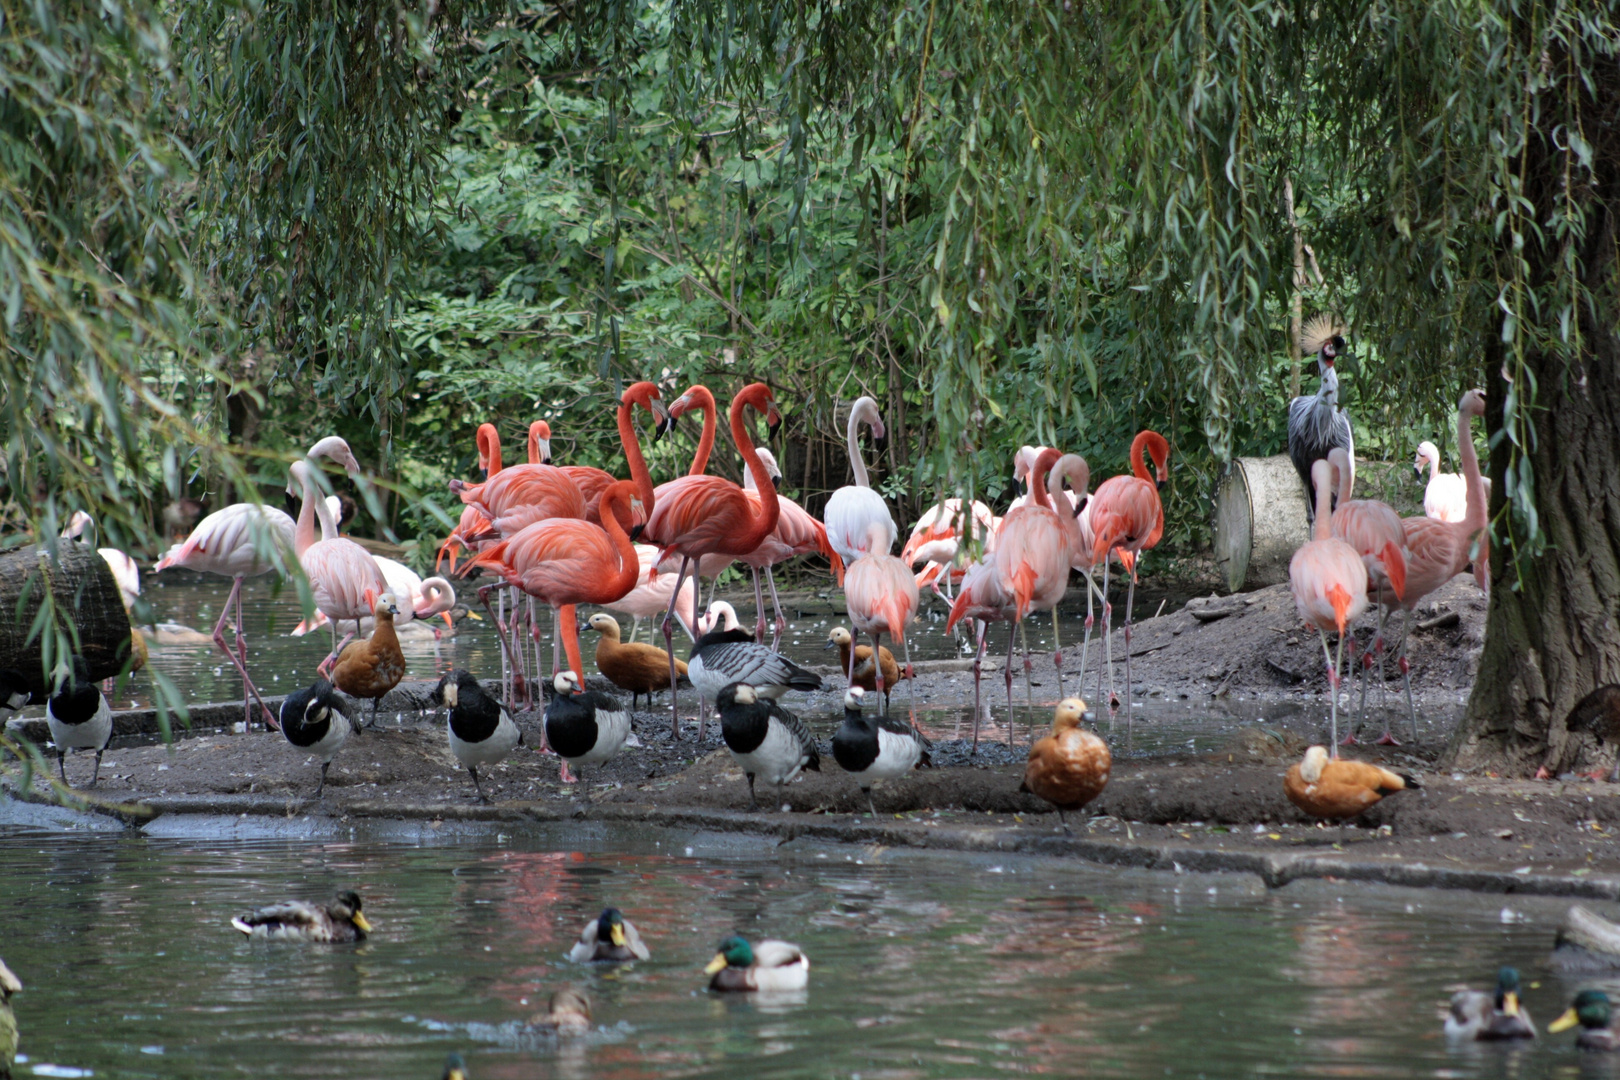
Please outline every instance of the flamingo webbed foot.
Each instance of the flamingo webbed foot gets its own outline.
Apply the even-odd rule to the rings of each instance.
[[[1390,732],[1386,731],[1380,738],[1376,740],[1376,745],[1399,746],[1403,745]]]

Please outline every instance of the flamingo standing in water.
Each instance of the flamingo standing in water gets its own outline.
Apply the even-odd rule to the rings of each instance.
[[[919,586],[943,579],[949,599],[954,582],[963,576],[956,566],[964,535],[975,541],[983,540],[987,545],[995,534],[998,521],[992,510],[982,502],[970,500],[965,511],[963,499],[948,498],[932,507],[920,517],[902,550],[901,560],[913,568],[919,561],[928,563],[918,581]]]
[[[1370,589],[1388,589],[1398,598],[1403,597],[1406,586],[1405,536],[1399,515],[1388,504],[1376,500],[1352,499],[1353,471],[1349,452],[1336,446],[1327,457],[1337,479],[1338,503],[1332,514],[1330,526],[1333,535],[1355,548],[1367,567]],[[1366,675],[1376,653],[1382,671],[1384,616],[1380,606],[1373,647],[1363,655],[1361,711],[1365,711]],[[1389,731],[1386,715],[1385,731],[1378,743],[1389,745],[1397,744]],[[1348,745],[1356,743],[1353,723],[1344,743]],[[1354,640],[1352,636],[1350,664],[1355,665]]]
[[[824,526],[795,502],[778,494],[779,511],[778,525],[754,551],[739,558],[752,569],[757,614],[755,640],[763,643],[765,623],[760,578],[762,568],[769,586],[775,617],[771,647],[775,651],[788,624],[783,615],[774,580],[773,566],[798,556],[818,553],[828,558],[836,580],[843,580],[844,567],[837,553],[831,548]],[[782,476],[772,452],[758,447],[757,452],[764,463],[773,483]],[[745,472],[743,487],[757,502],[758,496],[751,472]]]
[[[966,570],[947,622],[948,634],[963,617],[976,622],[976,646],[973,664],[975,693],[974,704],[973,752],[976,753],[981,713],[981,678],[988,626],[992,622],[1012,622],[1016,609],[1016,600],[1005,587],[996,569],[993,552],[972,565]],[[1012,695],[1011,642],[1013,638],[1009,631],[1010,650],[1004,678],[1008,704],[1008,745],[1012,744]]]
[[[1457,419],[1459,457],[1467,489],[1467,510],[1462,522],[1443,522],[1423,515],[1401,519],[1405,539],[1407,572],[1404,597],[1397,597],[1391,588],[1373,589],[1372,599],[1388,611],[1401,610],[1403,617],[1397,664],[1402,674],[1414,740],[1417,736],[1415,709],[1411,695],[1407,649],[1411,613],[1421,600],[1472,564],[1476,581],[1484,591],[1489,591],[1489,559],[1485,486],[1471,434],[1471,418],[1484,415],[1486,400],[1483,390],[1472,389],[1460,397]]]
[[[1114,692],[1111,641],[1111,605],[1107,599],[1109,587],[1109,557],[1115,550],[1129,576],[1126,617],[1124,626],[1128,739],[1132,733],[1131,678],[1131,644],[1136,560],[1142,552],[1156,546],[1163,534],[1164,516],[1158,492],[1168,481],[1169,444],[1162,435],[1146,429],[1133,439],[1129,459],[1133,467],[1133,475],[1113,477],[1103,483],[1089,502],[1089,522],[1094,535],[1092,563],[1103,562],[1103,595],[1105,662],[1109,675],[1111,708],[1118,709],[1118,695]],[[1157,475],[1150,474],[1146,462],[1151,455]],[[1102,672],[1099,668],[1098,696],[1102,687]]]
[[[453,587],[447,579],[437,576],[424,579],[402,563],[385,557],[372,555],[383,574],[389,591],[397,598],[400,608],[392,620],[397,632],[402,632],[415,621],[441,617],[447,627],[454,628],[454,622],[449,613],[458,601]],[[288,636],[302,636],[331,621],[318,609],[313,619],[300,622]],[[374,626],[374,616],[361,619],[360,632],[368,635]],[[436,638],[441,634],[437,627],[429,627]]]
[[[743,389],[731,402],[729,419],[733,438],[757,486],[757,505],[737,483],[705,475],[689,475],[669,483],[659,492],[643,536],[669,553],[679,554],[682,560],[670,606],[662,625],[670,666],[673,734],[679,738],[678,691],[672,644],[672,607],[693,560],[711,554],[739,556],[751,553],[776,527],[780,510],[776,492],[742,418],[746,407],[766,414],[768,428],[773,429],[781,422],[769,386],[756,382]],[[696,625],[699,613],[694,606],[692,624]],[[700,716],[699,739],[703,737],[703,722]]]
[[[251,720],[251,701],[258,701],[270,730],[280,726],[250,679],[245,665],[247,652],[243,626],[241,591],[244,578],[260,576],[277,568],[278,558],[289,561],[296,556],[296,524],[284,511],[257,503],[236,503],[206,516],[183,541],[172,546],[155,564],[155,573],[175,566],[233,578],[233,585],[212,634],[213,641],[237,669],[244,683],[244,722]],[[306,456],[311,459],[324,457],[342,466],[353,479],[360,475],[360,467],[345,439],[332,435],[313,444]],[[224,627],[234,616],[235,651],[225,642]]]
[[[849,618],[857,631],[869,634],[873,641],[873,656],[881,658],[881,634],[887,633],[901,644],[906,660],[905,678],[908,682],[908,694],[914,681],[905,629],[916,616],[920,601],[915,577],[905,562],[889,553],[884,545],[883,522],[873,520],[868,523],[867,554],[850,565],[845,572],[844,583]],[[876,667],[876,692],[886,694],[881,662]],[[848,681],[854,685],[855,649],[851,647]],[[912,712],[915,720],[913,697]]]
[[[1070,502],[1062,497],[1062,484],[1067,478],[1078,500],[1084,500],[1089,483],[1089,467],[1079,455],[1063,455],[1050,447],[1040,453],[1029,476],[1035,503],[1011,510],[1004,520],[993,557],[1002,588],[1014,597],[1014,622],[1022,631],[1022,620],[1032,611],[1053,609],[1065,594],[1073,552],[1081,540]],[[1063,690],[1060,650],[1055,656],[1061,697]],[[1025,669],[1028,704],[1033,704],[1028,681],[1029,664],[1026,645]]]
[[[1319,632],[1327,668],[1330,693],[1330,734],[1334,757],[1338,757],[1337,710],[1340,680],[1339,669],[1346,627],[1367,608],[1368,573],[1359,551],[1331,534],[1332,466],[1328,460],[1320,458],[1313,462],[1311,476],[1317,493],[1312,539],[1294,553],[1290,566],[1290,584],[1301,619]],[[1337,651],[1330,655],[1325,632],[1333,628],[1338,635]]]
[[[898,527],[882,497],[870,487],[868,472],[859,448],[858,435],[860,423],[867,423],[876,439],[884,438],[885,430],[876,401],[867,395],[853,403],[846,430],[848,454],[856,483],[836,489],[828,500],[823,515],[830,544],[843,560],[847,569],[857,560],[869,554],[890,553],[898,533]],[[875,533],[870,527],[875,524],[883,528]]]
[[[558,518],[535,522],[480,552],[467,567],[488,566],[509,583],[553,608],[558,634],[554,649],[565,649],[569,666],[582,681],[585,677],[578,643],[574,606],[581,603],[600,604],[618,600],[636,586],[640,564],[628,535],[619,522],[619,511],[635,514],[638,485],[633,481],[616,481],[603,495],[605,511],[600,526],[575,518]]]
[[[378,598],[389,589],[381,570],[371,555],[353,541],[336,536],[336,528],[324,500],[320,498],[307,460],[295,462],[290,469],[293,483],[302,487],[303,502],[297,522],[294,547],[311,589],[316,607],[331,620],[334,643],[332,653],[317,669],[323,676],[330,662],[336,658],[341,646],[337,639],[337,622],[346,619],[355,620],[357,634],[361,619],[372,613]],[[316,517],[320,520],[321,541],[316,539]]]

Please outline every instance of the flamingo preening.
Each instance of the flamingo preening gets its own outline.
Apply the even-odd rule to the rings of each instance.
[[[1319,632],[1327,668],[1330,694],[1330,736],[1334,756],[1338,755],[1337,710],[1340,679],[1339,670],[1346,627],[1364,611],[1367,605],[1368,572],[1360,554],[1353,546],[1331,535],[1332,465],[1325,459],[1318,459],[1311,468],[1316,492],[1313,539],[1296,550],[1290,563],[1290,584],[1301,619]],[[1338,636],[1337,652],[1329,654],[1325,632],[1333,628]]]
[[[247,502],[230,505],[205,517],[184,540],[171,547],[155,564],[154,571],[178,567],[234,578],[211,638],[241,675],[244,689],[244,721],[251,720],[251,701],[257,701],[271,729],[279,724],[262,699],[246,669],[246,640],[243,631],[241,591],[244,578],[260,576],[285,565],[296,557],[296,524],[284,511],[258,503]],[[346,441],[335,435],[316,441],[305,457],[312,459],[322,456],[342,466],[353,479],[360,475],[360,467]],[[234,617],[235,650],[225,642],[224,627]]]
[[[870,485],[868,472],[860,451],[858,433],[860,424],[867,423],[875,438],[884,438],[885,429],[876,401],[864,395],[852,405],[846,432],[848,454],[856,483],[840,487],[831,495],[823,511],[829,542],[848,568],[857,560],[870,553],[890,553],[898,533],[898,528],[884,500]],[[879,531],[872,531],[873,524],[881,526]]]
[[[1130,475],[1113,477],[1101,484],[1090,500],[1089,521],[1093,534],[1092,563],[1103,562],[1103,607],[1105,652],[1104,665],[1108,670],[1111,709],[1118,709],[1118,695],[1114,692],[1111,641],[1111,604],[1108,600],[1110,557],[1116,551],[1129,577],[1125,623],[1126,704],[1128,740],[1132,730],[1131,642],[1136,562],[1141,553],[1157,545],[1164,530],[1163,508],[1158,492],[1168,481],[1169,444],[1161,434],[1145,429],[1134,438],[1129,457],[1134,472]],[[1146,462],[1151,455],[1157,474],[1150,474]],[[1102,688],[1102,672],[1099,668],[1098,696]]]
[[[732,436],[758,490],[756,504],[737,483],[701,474],[686,476],[663,486],[642,536],[668,553],[682,556],[675,591],[662,625],[666,649],[671,657],[672,731],[679,738],[678,690],[673,651],[672,608],[693,561],[707,555],[741,556],[751,553],[775,529],[780,511],[776,491],[744,423],[744,409],[750,407],[765,414],[769,430],[781,423],[769,386],[758,382],[745,387],[731,402],[729,417]],[[695,627],[699,615],[694,605],[692,623]],[[703,737],[703,723],[700,718],[699,739]]]
[[[939,580],[943,580],[947,597],[952,599],[952,587],[963,575],[957,568],[957,560],[963,549],[962,540],[966,538],[973,542],[992,543],[1000,521],[987,505],[976,500],[965,501],[959,498],[947,498],[927,510],[919,519],[902,549],[900,558],[910,567],[922,561],[927,564],[918,578],[918,585],[933,584],[937,590]]]

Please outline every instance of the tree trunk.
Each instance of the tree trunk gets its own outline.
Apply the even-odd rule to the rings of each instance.
[[[1525,449],[1534,478],[1536,508],[1547,549],[1513,566],[1514,544],[1524,545],[1523,523],[1502,515],[1511,448],[1504,438],[1491,453],[1493,542],[1491,599],[1484,650],[1467,710],[1446,757],[1462,766],[1498,765],[1524,772],[1544,764],[1555,772],[1575,767],[1583,739],[1570,737],[1563,726],[1572,705],[1598,685],[1620,681],[1620,339],[1620,300],[1614,291],[1616,220],[1620,197],[1620,80],[1611,63],[1602,69],[1595,93],[1582,96],[1583,128],[1594,141],[1593,175],[1582,193],[1588,231],[1576,254],[1593,302],[1578,309],[1585,354],[1574,357],[1529,346],[1525,361],[1536,382],[1532,412],[1536,444]],[[1561,203],[1564,159],[1544,132],[1527,155],[1535,220],[1547,222]],[[1503,427],[1504,351],[1499,324],[1490,328],[1484,357],[1489,404],[1486,422],[1492,437]],[[1548,231],[1541,245],[1527,244],[1524,253],[1536,274],[1531,284],[1542,288],[1566,253]]]
[[[28,639],[39,608],[46,580],[60,612],[71,619],[78,636],[77,651],[86,658],[93,681],[118,675],[128,657],[131,625],[110,567],[93,547],[65,540],[58,545],[58,561],[50,562],[40,548],[26,547],[0,556],[0,608],[7,616],[0,619],[0,667],[13,668],[26,678],[38,701],[47,688],[39,636]]]

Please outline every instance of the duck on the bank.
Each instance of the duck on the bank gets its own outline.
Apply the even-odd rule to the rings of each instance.
[[[57,748],[62,782],[66,785],[65,764],[66,751],[73,749],[95,749],[95,767],[89,787],[96,787],[102,756],[112,737],[113,727],[110,707],[99,686],[90,680],[87,661],[81,655],[73,655],[71,676],[59,679],[56,691],[47,701],[47,719],[52,741]]]
[[[745,683],[753,688],[756,696],[775,700],[790,690],[811,692],[823,689],[820,677],[766,646],[756,642],[751,634],[741,629],[729,604],[722,601],[711,606],[711,615],[724,603],[724,609],[718,612],[725,619],[719,626],[703,632],[694,645],[689,658],[688,677],[705,701],[716,701],[721,690],[731,683]]]
[[[838,649],[840,671],[851,671],[851,649],[854,649],[853,685],[869,692],[875,691],[880,670],[884,689],[884,709],[889,710],[892,690],[901,679],[910,677],[910,670],[903,672],[889,648],[880,646],[878,666],[872,663],[872,647],[868,645],[855,645],[850,629],[836,625],[829,633],[826,649]]]
[[[751,684],[736,682],[724,686],[717,695],[717,706],[721,718],[723,738],[733,758],[746,775],[749,787],[751,810],[760,810],[755,793],[756,776],[776,785],[779,806],[782,786],[796,778],[804,768],[819,772],[819,756],[815,738],[802,720],[761,695]]]
[[[231,919],[231,925],[246,935],[274,941],[323,942],[341,943],[362,941],[373,929],[363,914],[361,900],[353,890],[344,890],[324,905],[295,900],[270,905]]]
[[[1343,821],[1355,817],[1395,792],[1421,787],[1414,778],[1363,762],[1330,758],[1327,748],[1313,745],[1306,750],[1303,760],[1290,767],[1285,777],[1285,794],[1292,803],[1313,818]]]
[[[1519,1002],[1520,977],[1515,967],[1505,966],[1499,969],[1495,993],[1465,990],[1456,992],[1451,999],[1444,1025],[1446,1037],[1457,1040],[1492,1041],[1536,1038],[1536,1029],[1528,1013]]]
[[[909,724],[886,715],[867,716],[863,712],[865,691],[858,685],[847,689],[844,699],[844,718],[831,743],[833,756],[840,767],[855,777],[862,793],[866,795],[871,814],[877,816],[870,789],[875,781],[903,776],[918,767],[930,765],[928,740]]]
[[[20,710],[28,704],[31,698],[31,689],[25,677],[14,669],[0,669],[0,707],[12,711]]]
[[[807,957],[798,946],[777,940],[766,939],[753,946],[741,936],[730,936],[720,942],[717,953],[703,971],[712,977],[708,988],[715,991],[732,992],[794,990],[807,986],[809,965]]]
[[[0,1078],[10,1077],[19,1043],[19,1034],[11,1002],[12,996],[23,989],[22,984],[4,963],[0,960]]]
[[[630,715],[620,701],[605,693],[587,690],[574,670],[565,668],[557,673],[553,681],[555,695],[547,705],[544,714],[544,728],[548,745],[563,759],[562,778],[565,783],[576,780],[568,771],[571,766],[582,774],[583,766],[607,762],[621,749],[630,733]]]
[[[1620,1048],[1620,1034],[1612,1025],[1611,1004],[1605,992],[1588,989],[1577,993],[1569,1010],[1548,1025],[1548,1033],[1560,1033],[1578,1024],[1580,1028],[1576,1038],[1576,1045],[1583,1050],[1608,1051]]]
[[[430,699],[448,710],[448,739],[451,750],[473,779],[478,797],[484,803],[490,802],[482,791],[477,771],[478,766],[499,763],[517,745],[522,744],[522,734],[502,703],[485,693],[475,676],[465,670],[457,669],[443,675]]]
[[[349,696],[372,700],[371,718],[365,723],[368,727],[375,723],[380,700],[400,682],[406,670],[406,664],[394,626],[394,617],[400,610],[398,601],[392,593],[385,593],[377,599],[373,609],[375,624],[371,636],[363,641],[352,642],[343,649],[332,669],[331,682]]]
[[[1066,698],[1056,708],[1051,731],[1031,746],[1020,791],[1032,793],[1056,806],[1064,832],[1070,832],[1064,816],[1066,811],[1080,809],[1100,795],[1110,779],[1111,754],[1107,745],[1100,737],[1083,727],[1085,721],[1095,722],[1095,715],[1080,698]]]
[[[342,711],[342,703],[331,682],[321,678],[310,687],[290,693],[283,699],[278,716],[282,733],[290,744],[315,755],[321,761],[321,774],[314,797],[320,799],[331,762],[347,740],[353,723]]]
[[[453,1052],[447,1056],[445,1067],[440,1080],[471,1080],[462,1054]]]
[[[670,658],[665,650],[646,643],[626,643],[621,641],[621,629],[615,617],[599,611],[588,620],[588,626],[600,634],[594,657],[599,672],[618,688],[632,693],[632,710],[641,695],[647,695],[650,709],[652,693],[668,689]],[[674,662],[678,676],[688,677],[687,663],[677,658]]]
[[[609,906],[599,916],[586,924],[567,958],[575,962],[648,960],[650,953],[633,923],[623,917],[619,909]]]
[[[582,990],[574,988],[563,988],[553,993],[549,998],[547,1010],[532,1017],[528,1025],[530,1030],[537,1033],[561,1036],[573,1036],[588,1033],[592,1026],[592,1006],[588,995]]]

